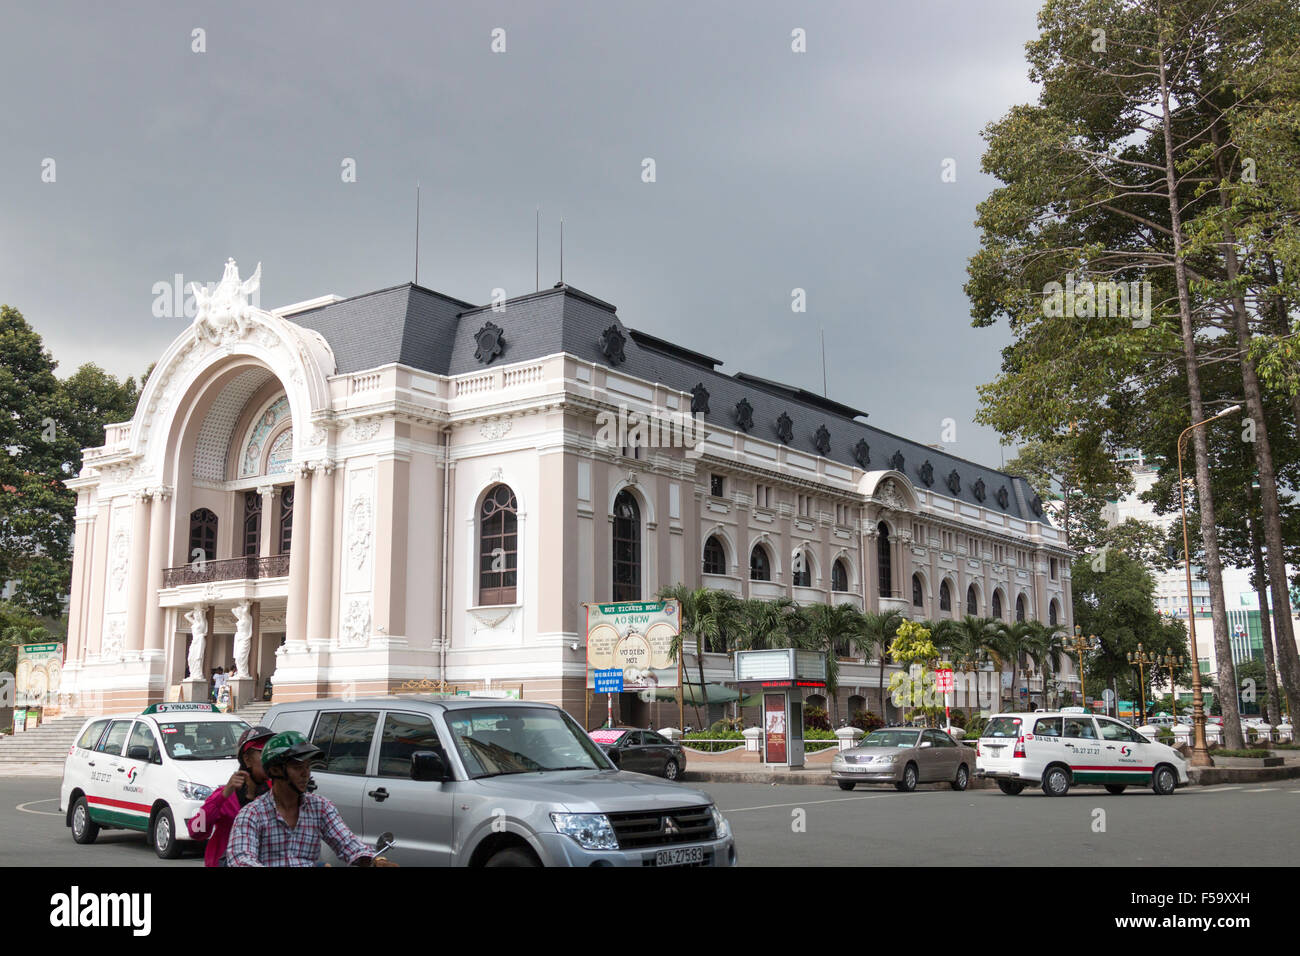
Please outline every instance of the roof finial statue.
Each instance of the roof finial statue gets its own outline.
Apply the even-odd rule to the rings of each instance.
[[[198,335],[217,345],[221,340],[242,337],[251,314],[248,297],[260,289],[261,262],[250,279],[241,282],[236,262],[233,258],[228,258],[221,281],[210,293],[197,283],[191,283],[190,287],[195,297],[196,313],[194,323]]]

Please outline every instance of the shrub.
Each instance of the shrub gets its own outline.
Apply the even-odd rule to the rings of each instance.
[[[831,731],[829,716],[825,709],[805,704],[803,713],[805,730],[812,729]]]
[[[805,743],[805,753],[811,753],[828,749],[837,745],[837,739],[832,731],[805,727],[804,737]]]
[[[981,735],[988,722],[987,718],[979,714],[973,714],[967,720],[964,728],[965,732],[964,739],[971,739]]]
[[[1157,730],[1156,737],[1157,741],[1162,743],[1169,744],[1175,739],[1175,735],[1171,729],[1167,727],[1161,727]]]
[[[716,731],[710,730],[687,733],[683,735],[681,741],[683,746],[687,746],[695,750],[705,752],[719,752],[733,749],[736,745],[743,746],[744,738],[740,731],[722,730]],[[702,742],[704,741],[718,741],[716,742]]]
[[[1215,756],[1228,757],[1259,758],[1269,757],[1271,754],[1269,750],[1259,749],[1233,750],[1227,749],[1215,749]]]
[[[860,729],[867,733],[884,726],[884,720],[873,712],[860,710],[855,712],[849,725]]]
[[[967,716],[964,710],[958,709],[951,709],[948,719],[953,727],[965,729],[967,725]]]

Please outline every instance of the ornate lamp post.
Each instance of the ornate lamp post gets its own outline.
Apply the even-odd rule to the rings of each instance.
[[[1181,667],[1186,662],[1186,658],[1182,655],[1169,654],[1162,657],[1162,662],[1169,667],[1170,677],[1170,687],[1171,705],[1173,713],[1173,717],[1176,718],[1177,714],[1176,710],[1177,704],[1174,679],[1174,672],[1176,667]]]
[[[1241,410],[1241,405],[1233,405],[1214,416],[1190,426],[1181,432],[1177,444],[1179,467],[1179,488],[1183,530],[1188,612],[1189,645],[1193,687],[1193,720],[1194,734],[1193,753],[1189,764],[1200,767],[1213,766],[1213,760],[1209,755],[1205,731],[1206,718],[1199,669],[1199,657],[1197,649],[1195,626],[1195,605],[1193,599],[1185,499],[1185,482],[1183,472],[1183,454],[1186,438],[1192,430],[1214,420]]]
[[[1162,663],[1159,656],[1146,653],[1142,645],[1139,641],[1137,654],[1130,652],[1127,656],[1130,664],[1137,664],[1139,671],[1139,693],[1141,697],[1140,707],[1142,724],[1146,723],[1145,701],[1146,691],[1144,673],[1144,666],[1158,666]]]
[[[1083,637],[1081,626],[1076,624],[1074,628],[1074,637],[1065,641],[1074,648],[1077,657],[1080,683],[1080,692],[1085,708],[1088,708],[1084,675],[1083,654],[1085,650],[1094,650],[1098,644],[1098,638],[1094,635],[1090,635],[1086,638]]]

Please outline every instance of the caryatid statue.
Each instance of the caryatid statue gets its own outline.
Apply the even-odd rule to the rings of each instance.
[[[208,627],[205,609],[201,606],[195,606],[191,611],[187,612],[184,616],[191,626],[192,639],[188,653],[187,661],[191,679],[202,679],[204,675],[204,662],[206,638]]]
[[[251,649],[253,627],[251,607],[251,602],[244,600],[235,605],[232,611],[236,621],[236,627],[234,637],[234,650],[236,678],[252,677],[249,671],[249,656]]]

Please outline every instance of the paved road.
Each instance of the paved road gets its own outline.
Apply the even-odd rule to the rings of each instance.
[[[1300,780],[1280,783],[1185,789],[1163,799],[1144,789],[1113,797],[1098,788],[1078,788],[1063,798],[1048,798],[1033,790],[1012,798],[994,790],[958,792],[928,788],[908,795],[889,790],[841,791],[833,787],[732,784],[693,785],[710,793],[733,825],[743,865],[957,865],[1168,866],[1291,865],[1300,857]],[[57,810],[57,778],[0,778],[0,865],[113,866],[202,866],[201,856],[190,854],[177,861],[160,861],[140,835],[119,831],[102,833],[94,845],[77,847]],[[1105,809],[1105,832],[1093,832],[1095,809]]]

